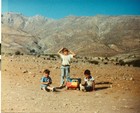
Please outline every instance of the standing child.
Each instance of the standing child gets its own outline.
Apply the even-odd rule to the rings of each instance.
[[[64,85],[64,78],[66,75],[66,79],[67,81],[70,77],[70,62],[71,60],[76,54],[66,48],[61,48],[58,52],[58,53],[60,56],[62,60],[61,73],[61,78],[60,87],[63,87]]]
[[[84,74],[85,76],[85,80],[84,78],[85,83],[84,84],[80,84],[80,90],[85,91],[93,91],[95,88],[95,80],[94,79],[91,75],[91,74],[90,70],[85,70]]]
[[[49,90],[53,91],[56,89],[54,87],[50,87],[50,84],[52,84],[52,80],[50,76],[50,70],[46,69],[47,70],[44,70],[43,74],[44,72],[44,74],[40,81],[41,81],[41,89],[45,91],[51,91]]]

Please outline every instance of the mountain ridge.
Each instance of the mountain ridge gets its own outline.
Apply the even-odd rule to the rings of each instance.
[[[29,50],[35,49],[36,53],[43,54],[57,52],[57,50],[63,46],[71,49],[76,51],[78,54],[85,55],[102,55],[100,56],[109,55],[115,55],[120,53],[124,53],[140,47],[140,16],[106,16],[100,15],[91,17],[85,16],[87,17],[81,16],[68,16],[64,18],[57,20],[51,19],[41,16],[39,16],[27,17],[21,14],[17,15],[13,13],[7,13],[6,15],[2,13],[2,37],[6,37],[3,31],[6,25],[10,29],[21,30],[21,31],[30,35],[37,38],[35,47]],[[27,48],[23,46],[23,49],[27,50]],[[1,39],[5,42],[4,38]],[[24,53],[29,53],[30,51],[26,52]],[[17,43],[21,43],[19,42],[17,41]],[[11,46],[11,50],[12,52],[12,48]]]

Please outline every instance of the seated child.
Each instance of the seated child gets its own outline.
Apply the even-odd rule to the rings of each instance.
[[[85,76],[85,80],[84,78],[85,83],[84,84],[80,84],[80,90],[83,91],[93,91],[95,88],[95,83],[94,79],[91,75],[90,70],[85,70],[84,74]]]
[[[41,81],[41,89],[45,91],[51,91],[49,90],[53,91],[56,89],[54,87],[50,87],[50,84],[52,84],[52,80],[49,75],[50,75],[50,70],[46,69],[47,70],[44,70],[43,74],[44,72],[44,74],[40,81]]]

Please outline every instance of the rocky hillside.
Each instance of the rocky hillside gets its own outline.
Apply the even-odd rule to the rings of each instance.
[[[41,53],[39,54],[53,53],[57,52],[59,48],[64,47],[70,48],[78,53],[78,54],[83,55],[101,56],[114,55],[122,53],[129,52],[135,50],[135,51],[140,48],[140,16],[104,16],[100,15],[91,17],[87,17],[69,16],[59,20],[50,19],[42,16],[27,17],[21,14],[13,13],[6,13],[1,15],[2,19],[2,51],[7,53],[12,52],[19,51],[23,53]]]

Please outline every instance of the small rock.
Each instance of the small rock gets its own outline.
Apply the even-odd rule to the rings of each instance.
[[[33,96],[31,99],[32,100],[34,100]]]
[[[123,80],[127,80],[124,76],[123,79]]]
[[[34,102],[36,106],[37,104],[39,103],[35,101],[36,102]]]
[[[95,111],[94,113],[99,113],[99,111]]]
[[[115,110],[116,110],[116,106],[112,106],[112,109]]]
[[[134,79],[132,77],[128,80],[133,81]]]
[[[80,109],[79,107],[79,111],[82,111],[81,107]]]
[[[114,86],[111,85],[108,87],[112,88]]]
[[[52,68],[52,66],[49,66],[49,68]]]
[[[125,104],[124,108],[128,108],[127,104],[126,106]]]
[[[56,110],[56,106],[54,109]]]
[[[24,107],[22,110],[25,111]]]
[[[126,101],[126,99],[121,99],[124,101]]]
[[[13,108],[10,109],[13,110]]]
[[[39,73],[42,73],[42,71],[39,71]]]
[[[117,84],[118,87],[120,87],[120,84]]]
[[[130,90],[127,86],[125,89],[126,90]]]
[[[20,86],[20,84],[18,83],[16,83],[16,86]]]
[[[64,103],[64,106],[67,106],[69,104]]]
[[[26,70],[24,71],[22,72],[24,73],[28,73],[28,71]]]
[[[59,69],[59,67],[57,66],[55,67],[53,68],[55,69]]]

